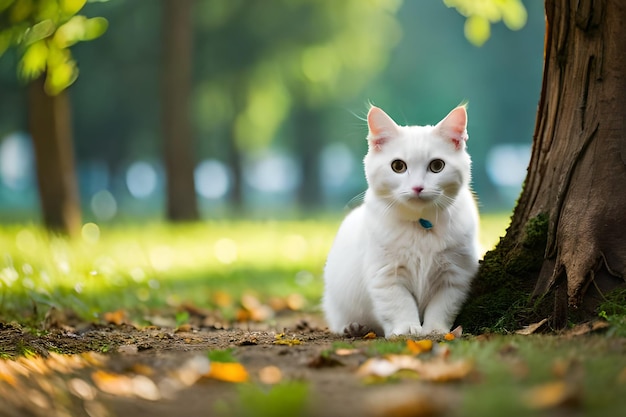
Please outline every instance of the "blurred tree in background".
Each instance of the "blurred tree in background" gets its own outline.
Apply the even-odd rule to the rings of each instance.
[[[162,124],[166,181],[166,191],[167,219],[173,221],[191,221],[199,219],[194,178],[194,168],[197,162],[194,157],[193,134],[190,115],[191,111],[192,70],[193,62],[193,0],[165,0],[163,6],[163,34],[162,43],[163,47],[162,80],[163,85]]]
[[[540,3],[528,2],[527,24],[519,35],[494,22],[511,18],[487,14],[491,39],[478,49],[468,44],[462,16],[442,2],[403,2],[399,0],[340,1],[284,0],[265,2],[206,0],[189,4],[180,2],[115,0],[89,3],[89,13],[106,17],[112,28],[94,44],[74,44],[71,52],[81,64],[81,76],[67,92],[71,97],[72,122],[79,188],[86,220],[102,221],[151,217],[194,218],[196,206],[204,216],[280,216],[300,213],[294,209],[321,210],[340,208],[365,186],[359,160],[365,152],[365,123],[361,120],[371,100],[405,123],[433,123],[462,100],[470,100],[470,148],[474,162],[474,185],[485,208],[509,208],[518,194],[525,170],[541,74],[544,21]],[[18,55],[12,50],[0,58],[0,158],[12,159],[17,141],[23,149],[27,117],[19,110],[27,102],[14,77]],[[28,219],[33,217],[31,187],[11,178],[25,178],[29,158],[22,158],[23,164],[0,164],[0,210],[4,218]],[[166,7],[190,11],[190,24],[174,24],[185,19]],[[169,211],[176,203],[180,216]]]
[[[197,91],[197,121],[200,129],[208,135],[223,131],[230,146],[228,156],[234,179],[233,204],[240,205],[243,201],[241,181],[242,151],[252,152],[270,146],[290,116],[291,141],[285,145],[296,148],[303,181],[301,200],[303,207],[316,207],[320,201],[318,155],[329,133],[324,130],[326,114],[331,104],[354,96],[385,67],[394,46],[400,39],[399,26],[394,16],[402,2],[398,0],[347,0],[339,2],[332,0],[282,0],[273,2],[219,1],[198,2],[199,35],[205,41],[197,43],[197,71],[202,78]]]
[[[85,0],[5,0],[0,5],[0,56],[11,47],[18,48],[20,56],[17,70],[21,79],[30,83],[28,96],[29,118],[29,128],[34,144],[41,205],[44,222],[51,229],[76,235],[81,225],[80,206],[75,174],[72,140],[71,113],[69,100],[64,90],[76,80],[79,71],[69,49],[75,43],[94,39],[102,35],[107,27],[107,21],[102,18],[89,19],[77,14],[85,4]]]

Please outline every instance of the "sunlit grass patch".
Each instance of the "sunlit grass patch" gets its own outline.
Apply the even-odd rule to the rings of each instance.
[[[300,221],[240,221],[199,223],[182,225],[150,224],[102,226],[91,223],[84,224],[81,237],[73,240],[49,234],[38,226],[11,225],[0,226],[0,313],[3,319],[21,321],[40,320],[50,307],[74,309],[82,318],[98,320],[104,312],[125,309],[132,315],[145,316],[155,309],[174,308],[186,303],[200,307],[220,310],[227,318],[234,318],[243,301],[259,299],[262,303],[276,303],[278,297],[284,297],[277,303],[292,309],[317,309],[323,287],[322,270],[340,219]],[[482,243],[492,246],[503,232],[506,216],[486,216],[483,222]]]
[[[82,239],[71,240],[48,235],[37,227],[5,226],[0,229],[0,244],[3,249],[0,271],[0,311],[6,316],[17,318],[26,313],[32,314],[33,304],[44,311],[47,306],[69,307],[85,315],[94,317],[104,311],[121,309],[144,310],[188,302],[207,307],[227,307],[247,292],[259,297],[285,296],[297,291],[312,307],[322,288],[321,270],[337,225],[329,222],[243,222],[193,224],[176,226],[160,224],[138,226],[100,227],[90,223],[84,226]]]

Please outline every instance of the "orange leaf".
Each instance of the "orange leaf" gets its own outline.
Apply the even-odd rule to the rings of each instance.
[[[447,341],[451,341],[455,339],[455,335],[451,333],[447,333],[444,335],[444,339]]]
[[[249,376],[245,368],[239,363],[231,363],[211,362],[209,372],[204,376],[210,378],[228,382],[244,382],[248,381]]]
[[[126,313],[125,311],[120,309],[120,310],[109,312],[104,313],[103,317],[106,322],[112,324],[119,325],[123,324],[126,320]]]
[[[407,349],[412,353],[416,355],[427,352],[431,351],[433,347],[433,343],[432,340],[427,339],[423,340],[416,341],[412,340],[407,340]]]

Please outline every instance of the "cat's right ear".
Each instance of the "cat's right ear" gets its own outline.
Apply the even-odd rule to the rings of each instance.
[[[398,133],[398,125],[380,108],[373,106],[369,110],[367,118],[369,133],[367,138],[368,140],[370,149],[374,151],[380,151],[383,145]]]

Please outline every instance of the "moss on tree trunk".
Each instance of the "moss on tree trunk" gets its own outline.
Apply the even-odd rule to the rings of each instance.
[[[527,221],[521,236],[514,236],[509,232],[510,228],[494,250],[487,252],[480,266],[478,274],[473,284],[470,296],[460,313],[458,321],[465,329],[475,333],[485,330],[504,331],[517,329],[522,322],[531,321],[537,316],[536,307],[531,299],[534,283],[543,263],[548,231],[548,217],[543,213]]]

